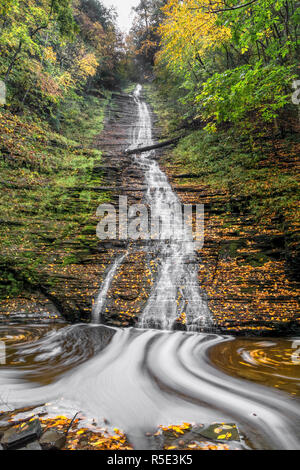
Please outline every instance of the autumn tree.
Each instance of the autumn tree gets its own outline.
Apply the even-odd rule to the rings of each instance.
[[[7,82],[9,101],[19,111],[25,103],[41,113],[51,117],[59,115],[59,106],[71,92],[82,93],[92,87],[113,86],[118,79],[118,68],[121,57],[120,36],[115,25],[115,11],[106,8],[99,0],[18,0],[13,2],[0,0],[0,76]]]
[[[167,80],[175,96],[179,87],[180,91],[179,98],[182,106],[185,102],[189,115],[192,108],[194,116],[198,116],[209,123],[209,128],[214,129],[216,124],[226,122],[246,123],[255,116],[259,123],[272,123],[278,126],[278,119],[285,108],[289,106],[292,82],[296,76],[299,53],[298,29],[299,9],[294,0],[259,0],[247,1],[233,0],[229,1],[217,0],[170,0],[163,10],[164,16],[159,31],[162,38],[161,50],[157,56],[157,72]]]
[[[167,0],[141,0],[139,4],[134,8],[135,16],[133,26],[130,32],[130,37],[128,41],[134,54],[135,58],[145,69],[154,66],[154,59],[156,54],[159,49],[160,37],[158,29],[163,18],[162,7],[167,4]]]
[[[6,48],[7,53],[11,52],[10,58],[8,62],[8,66],[4,75],[4,79],[7,80],[18,58],[21,53],[37,54],[41,53],[38,37],[39,33],[48,29],[51,24],[56,23],[59,32],[62,37],[72,36],[76,30],[75,23],[73,19],[70,0],[43,0],[37,3],[33,0],[9,2],[5,0],[1,0],[0,13],[1,11],[2,26],[0,39],[2,48]]]

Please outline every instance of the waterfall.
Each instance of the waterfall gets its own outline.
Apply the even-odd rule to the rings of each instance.
[[[210,326],[211,322],[211,315],[204,295],[200,289],[198,279],[198,265],[192,236],[183,225],[182,230],[183,237],[178,237],[178,233],[173,233],[168,241],[164,240],[157,240],[155,248],[157,260],[160,266],[157,278],[145,308],[140,319],[139,326],[143,328],[159,328],[168,330],[172,329],[179,318],[184,319],[188,331],[197,331]],[[146,191],[146,202],[162,220],[169,216],[174,224],[180,228],[182,224],[181,217],[178,213],[180,201],[170,185],[166,176],[152,157],[156,154],[153,150],[139,155],[134,155],[135,162],[141,167],[145,175]],[[151,114],[147,105],[141,97],[142,86],[138,84],[133,96],[138,109],[138,115],[136,123],[132,130],[130,149],[153,145]],[[104,306],[107,293],[117,270],[125,256],[121,256],[114,263],[108,273],[94,306],[92,317],[95,323],[100,322],[101,312]]]
[[[108,291],[110,287],[116,273],[119,267],[122,263],[127,254],[124,254],[116,259],[110,268],[99,293],[97,297],[93,306],[92,313],[92,323],[97,324],[101,323],[101,313],[105,304]]]
[[[140,320],[140,326],[144,328],[153,327],[165,329],[172,329],[176,320],[185,315],[187,330],[197,330],[210,325],[211,317],[207,303],[199,288],[198,277],[198,267],[193,241],[189,232],[183,228],[183,239],[178,242],[178,234],[173,233],[168,242],[164,240],[157,242],[157,256],[160,261],[160,270],[155,284]],[[161,170],[158,164],[152,157],[156,152],[150,151],[134,157],[144,170],[147,189],[146,202],[163,219],[168,216],[179,229],[178,212],[180,201],[170,185],[166,176]],[[138,85],[134,94],[135,100],[138,106],[138,120],[133,136],[132,149],[141,146],[149,146],[153,144],[151,116],[147,105],[141,98],[142,87]]]

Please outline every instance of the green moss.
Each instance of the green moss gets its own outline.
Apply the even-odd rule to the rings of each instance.
[[[270,257],[269,257],[263,253],[260,252],[260,253],[245,255],[245,263],[253,267],[260,267],[269,262],[270,262]]]
[[[172,168],[176,164],[177,170],[183,173],[190,173],[198,176],[191,181],[204,186],[208,186],[215,190],[225,190],[234,198],[238,195],[238,200],[234,201],[235,209],[239,211],[239,205],[242,212],[246,211],[257,218],[261,218],[268,214],[280,214],[284,213],[286,217],[293,217],[299,194],[298,182],[293,172],[283,171],[281,167],[281,160],[272,156],[271,142],[265,142],[263,146],[251,145],[249,141],[245,141],[242,136],[236,136],[233,131],[219,132],[215,134],[209,134],[204,130],[199,130],[182,139],[173,153],[173,157],[169,164]],[[177,184],[186,184],[189,180],[180,180]],[[288,153],[288,158],[293,158]]]
[[[1,141],[0,152],[0,234],[1,244],[0,265],[1,269],[0,288],[0,297],[14,296],[26,289],[34,288],[44,280],[40,273],[51,263],[64,265],[80,263],[80,256],[74,253],[74,244],[86,253],[97,245],[95,216],[98,205],[109,200],[108,194],[93,191],[92,187],[101,185],[101,175],[95,175],[93,169],[101,160],[101,152],[93,147],[93,138],[102,131],[105,109],[109,102],[109,94],[106,99],[89,98],[73,106],[72,113],[66,111],[66,116],[61,125],[61,134],[54,132],[47,122],[32,116],[31,122],[29,116],[18,117],[7,111],[1,113],[0,128]]]

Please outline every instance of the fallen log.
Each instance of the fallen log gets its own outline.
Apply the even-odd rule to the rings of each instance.
[[[179,136],[181,137],[177,137],[170,140],[159,143],[149,146],[136,148],[134,149],[129,149],[125,151],[126,156],[127,155],[129,155],[146,152],[157,149],[169,146],[177,143],[180,139],[184,137],[185,136]]]

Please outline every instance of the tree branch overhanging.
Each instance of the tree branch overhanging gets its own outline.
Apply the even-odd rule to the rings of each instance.
[[[260,0],[252,0],[246,3],[231,7],[223,8],[224,9],[212,10],[208,9],[207,13],[215,14],[217,13],[229,11],[233,11],[239,9],[244,8],[253,4],[259,1]],[[191,10],[198,10],[201,8],[191,8]]]

